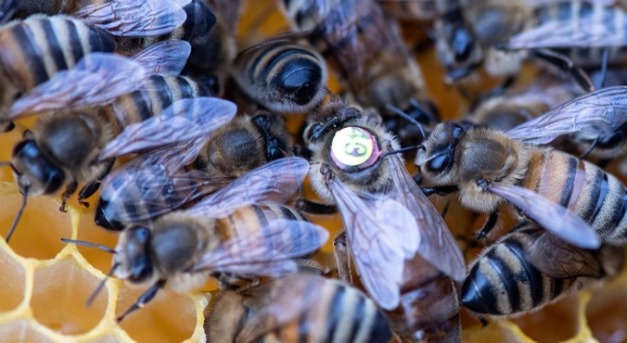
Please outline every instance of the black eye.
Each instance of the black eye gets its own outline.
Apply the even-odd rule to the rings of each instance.
[[[455,139],[459,139],[462,135],[464,133],[464,129],[460,126],[455,124],[452,128],[452,137]]]
[[[597,144],[599,147],[610,148],[616,147],[622,143],[624,137],[622,131],[618,131],[614,132],[616,133],[600,136]]]
[[[446,169],[448,168],[451,163],[452,158],[450,154],[448,152],[444,152],[439,154],[434,157],[427,163],[427,167],[430,171],[435,172],[441,172]]]

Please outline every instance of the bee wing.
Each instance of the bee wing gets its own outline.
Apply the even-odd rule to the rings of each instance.
[[[487,191],[499,195],[522,211],[527,216],[536,222],[537,224],[563,240],[578,247],[588,249],[595,249],[600,246],[601,242],[599,237],[592,227],[581,218],[562,206],[545,198],[539,194],[528,189],[510,184],[494,182],[487,187]]]
[[[462,253],[448,227],[440,214],[416,184],[414,180],[408,173],[402,161],[398,155],[389,155],[388,159],[392,164],[395,199],[402,203],[413,215],[413,219],[417,225],[420,238],[417,252],[435,267],[456,281],[462,281],[466,276],[466,266]]]
[[[543,115],[516,127],[506,132],[509,137],[528,143],[537,144],[547,144],[559,136],[572,133],[582,134],[592,138],[617,130],[627,119],[627,86],[615,86],[601,89],[584,95],[566,102],[547,112]]]
[[[184,23],[187,17],[184,7],[192,0],[112,0],[114,1],[96,2],[95,4],[84,6],[73,15],[82,19],[88,23],[106,31],[116,36],[136,37],[140,37],[164,35],[169,33]]]
[[[205,139],[198,139],[188,143],[160,149],[136,157],[118,168],[114,169],[104,180],[100,198],[100,208],[109,220],[124,223],[131,223],[147,220],[164,214],[181,207],[226,184],[229,180],[213,178],[199,171],[182,171],[181,168],[194,160]]]
[[[192,140],[198,137],[206,136],[213,131],[229,122],[235,115],[237,108],[235,104],[229,101],[217,98],[207,97],[179,99],[161,113],[141,122],[129,125],[114,139],[105,146],[100,155],[101,160],[136,152]]]
[[[524,31],[510,38],[506,45],[506,49],[567,48],[575,47],[584,48],[621,47],[627,45],[627,15],[623,10],[617,7],[604,7],[602,10],[584,14],[577,20],[562,20],[550,21],[533,28]]]
[[[585,250],[569,244],[547,232],[541,235],[530,247],[526,247],[525,254],[525,258],[543,273],[549,276],[557,278],[588,277],[601,278],[604,274],[603,267],[598,258],[596,250]]]
[[[297,264],[291,259],[300,257],[315,252],[328,240],[329,234],[324,228],[309,222],[304,221],[281,219],[274,219],[260,229],[258,235],[243,234],[234,239],[223,242],[216,248],[200,257],[197,263],[192,266],[190,272],[202,272],[207,271],[232,273],[240,275],[271,276],[275,277],[288,273],[297,271]]]
[[[131,92],[137,88],[146,75],[144,68],[136,61],[119,55],[95,52],[87,55],[72,68],[57,73],[50,79],[25,94],[13,103],[8,116],[10,120],[47,111],[105,105],[115,100],[118,96]]]
[[[335,200],[349,238],[351,251],[362,282],[370,295],[383,309],[390,310],[396,308],[400,300],[400,285],[402,281],[404,261],[414,257],[420,238],[417,234],[411,234],[418,231],[413,215],[400,203],[391,198],[382,196],[360,195],[356,194],[341,182],[333,178],[326,181]]]
[[[132,57],[136,62],[140,63],[149,74],[178,75],[183,69],[191,52],[191,44],[182,40],[172,39],[153,44],[147,48],[141,51]]]
[[[235,343],[253,342],[263,335],[291,322],[307,312],[321,300],[320,284],[323,279],[309,275],[299,274],[285,276],[265,284],[246,289],[241,292],[244,297],[245,306],[252,309],[252,316],[248,318],[236,338]]]
[[[188,209],[188,213],[205,216],[218,217],[223,217],[231,213],[236,209],[245,205],[265,202],[284,203],[291,198],[300,187],[309,169],[309,164],[305,159],[297,157],[287,157],[272,161],[247,173],[220,190],[206,197]]]
[[[5,23],[7,22],[12,18],[16,11],[15,0],[2,0],[0,4],[0,25]]]

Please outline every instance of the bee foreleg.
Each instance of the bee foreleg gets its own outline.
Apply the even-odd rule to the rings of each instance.
[[[482,229],[474,235],[471,245],[475,246],[486,240],[487,237],[494,228],[495,228],[498,221],[498,209],[492,212],[491,212],[489,216]]]
[[[135,303],[134,303],[120,316],[116,320],[119,324],[126,316],[135,311],[143,307],[155,297],[159,289],[163,288],[165,284],[165,280],[159,280],[147,290],[142,294],[140,296]]]
[[[352,277],[350,257],[348,247],[346,232],[343,231],[335,237],[334,242],[334,255],[339,276],[341,280],[349,284],[349,285],[353,285],[353,281]]]
[[[59,209],[59,210],[63,212],[67,212],[66,203],[69,198],[77,191],[78,185],[78,183],[75,179],[67,184],[66,188],[61,197],[62,201],[61,205]]]
[[[337,207],[333,205],[329,205],[311,201],[306,199],[301,198],[296,202],[296,206],[299,211],[302,212],[318,215],[328,215],[337,213]]]
[[[93,180],[91,180],[84,185],[79,192],[78,198],[78,202],[85,207],[89,207],[89,203],[83,200],[91,196],[97,191],[101,184],[101,182],[104,178],[112,169],[115,161],[116,160],[112,159],[104,162],[105,166],[104,170]]]
[[[563,55],[553,51],[546,49],[541,49],[533,51],[533,56],[546,61],[571,74],[571,75],[580,86],[587,92],[591,92],[595,90],[595,88],[587,74],[580,68],[575,66],[571,60],[567,57]]]

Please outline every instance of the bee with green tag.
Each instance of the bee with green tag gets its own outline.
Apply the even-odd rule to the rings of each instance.
[[[337,237],[334,246],[340,277],[351,283],[350,260],[354,261],[356,269],[367,292],[391,320],[395,332],[407,342],[414,342],[418,339],[459,339],[460,329],[456,292],[451,279],[462,280],[465,276],[465,265],[461,253],[441,216],[421,191],[406,170],[396,138],[385,129],[374,109],[365,110],[334,101],[310,117],[304,133],[304,140],[312,154],[310,176],[314,190],[327,203],[336,205],[345,225],[345,232]],[[428,309],[433,306],[439,307],[438,314]],[[425,313],[417,319],[415,313]]]

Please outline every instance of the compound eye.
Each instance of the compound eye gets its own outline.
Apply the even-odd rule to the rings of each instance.
[[[454,124],[452,128],[452,137],[455,139],[459,139],[462,135],[464,133],[464,129],[461,126]]]
[[[427,164],[427,168],[431,171],[435,173],[438,173],[443,171],[449,167],[451,163],[452,159],[452,157],[450,153],[441,153],[432,158]]]

